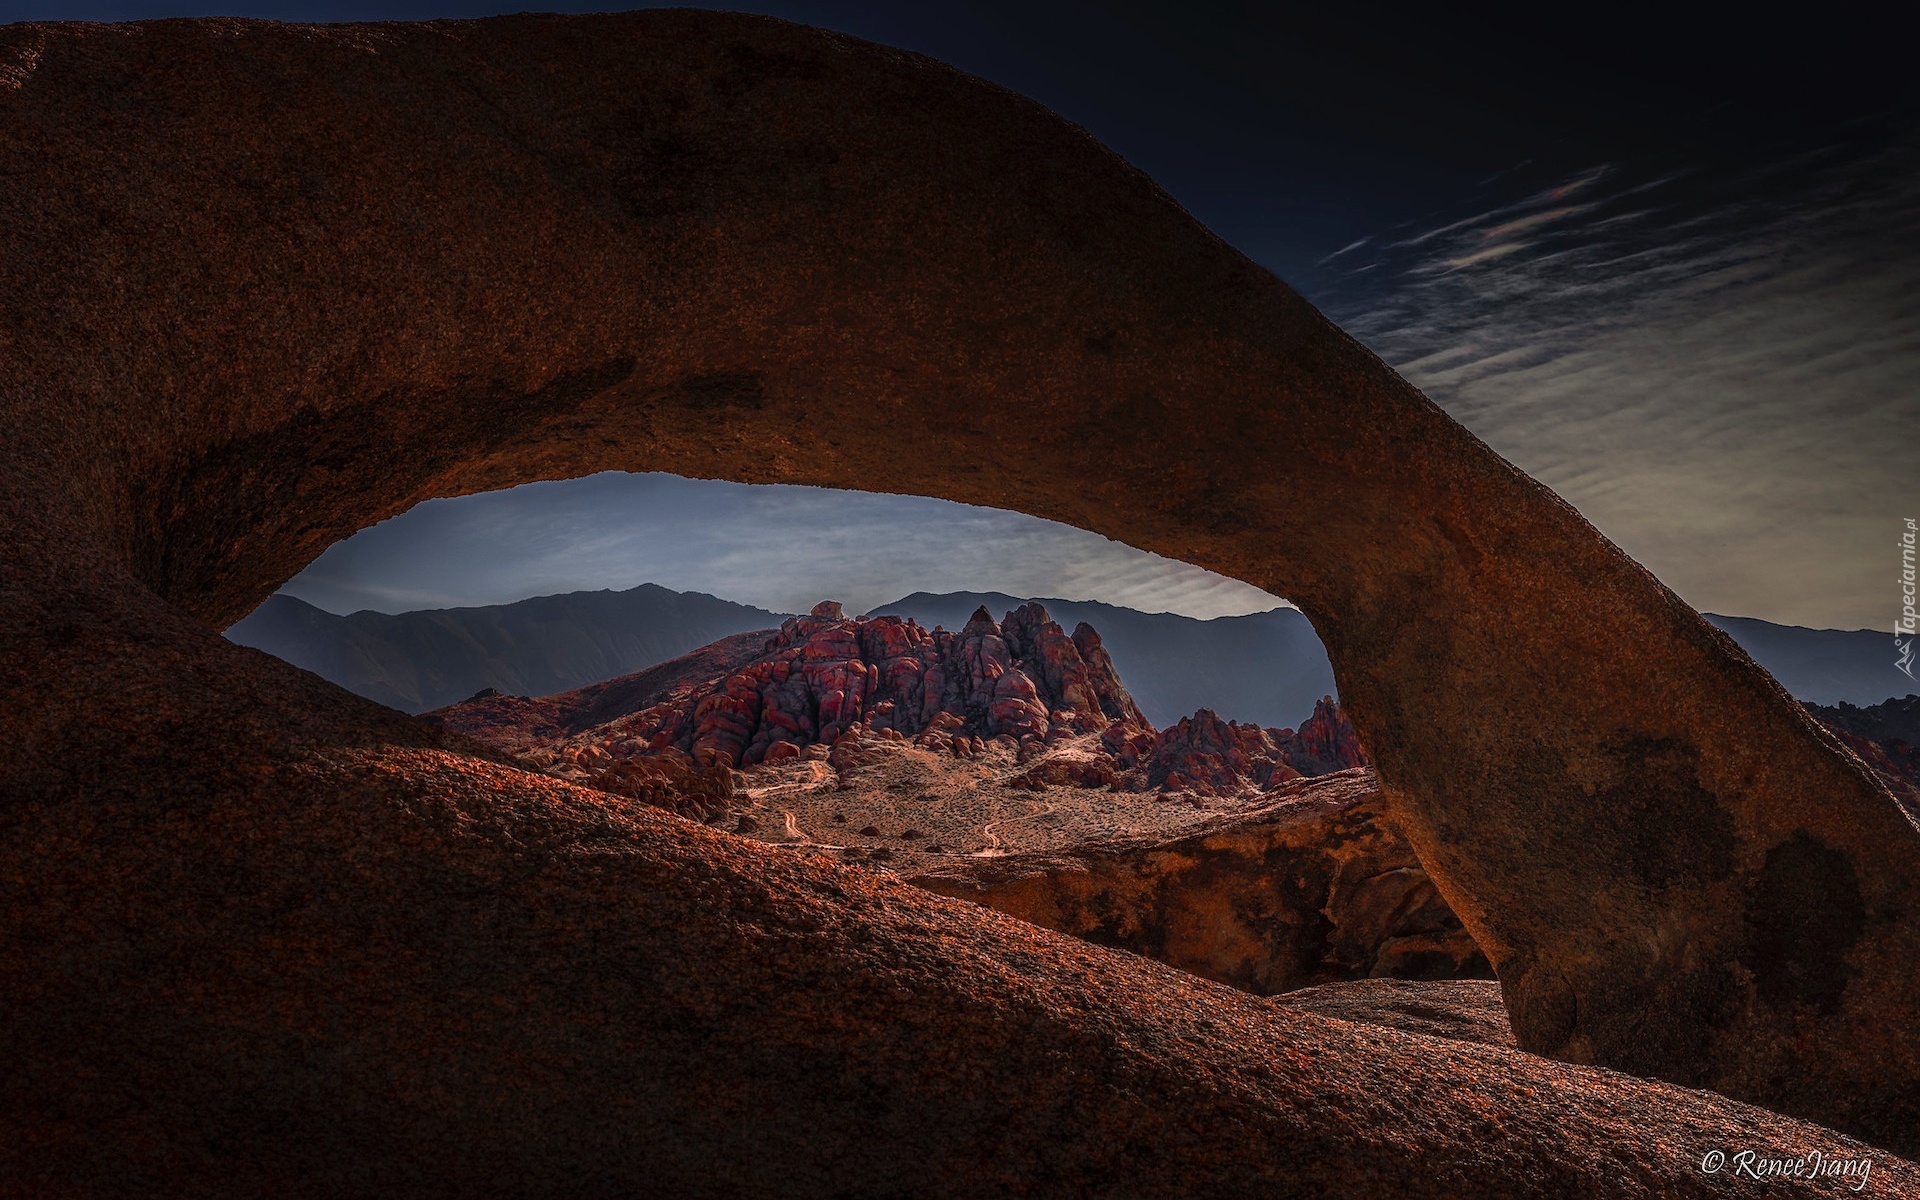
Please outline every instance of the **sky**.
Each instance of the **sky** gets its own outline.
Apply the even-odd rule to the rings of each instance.
[[[1562,6],[1477,10],[1438,5],[928,2],[730,4],[925,52],[1031,96],[1085,127],[1152,176],[1200,220],[1303,293],[1502,454],[1555,490],[1698,609],[1819,627],[1888,628],[1898,611],[1898,531],[1920,504],[1920,86],[1898,38],[1863,7],[1824,5],[1776,23]],[[423,505],[333,548],[285,589],[334,612],[498,602],[544,592],[656,582],[790,611],[829,594],[859,609],[916,590],[998,589],[1210,616],[1272,608],[1278,597],[1063,526],[937,501],[634,476],[599,477]],[[530,7],[440,0],[244,3],[147,0],[0,1],[0,20],[228,15],[310,20],[478,16]],[[551,4],[550,12],[636,7]]]

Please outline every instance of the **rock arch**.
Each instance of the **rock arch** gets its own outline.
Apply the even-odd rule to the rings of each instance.
[[[1034,979],[1117,971],[1114,995],[1154,986],[1182,1013],[1193,985],[1097,959],[990,919],[626,813],[611,813],[214,637],[334,540],[423,499],[614,468],[929,494],[1059,519],[1259,584],[1307,610],[1420,856],[1495,963],[1523,1047],[1714,1090],[1913,1149],[1920,1037],[1909,1017],[1920,953],[1920,833],[1879,786],[1736,648],[1581,520],[1097,143],[1032,103],[918,57],[764,19],[656,12],[613,17],[306,28],[231,21],[0,28],[0,260],[12,293],[0,316],[0,567],[7,876],[13,883],[6,1041],[24,1067],[7,1103],[43,1146],[86,1146],[88,1122],[125,1122],[127,1142],[189,1130],[188,1151],[261,1171],[278,1127],[320,1165],[346,1145],[481,1145],[490,1119],[576,1139],[580,1179],[624,1162],[617,1107],[663,1120],[616,1077],[646,1055],[616,1038],[594,1059],[592,1011],[663,1022],[670,1058],[707,1044],[733,1064],[665,1143],[734,1148],[757,1103],[793,1116],[806,1086],[827,1086],[826,1110],[923,1121],[898,1048],[990,1045],[989,1014],[1084,1041],[1033,997]],[[750,1033],[715,1014],[798,977],[808,941],[859,979],[842,996],[878,1014],[870,1034]],[[1250,1151],[1211,1146],[1169,1177],[1094,1151],[1110,1130],[1058,1093],[1054,1116],[1083,1157],[1142,1180],[1242,1169]],[[1366,1124],[1231,1093],[1237,1120],[1327,1147],[1369,1143]],[[1175,1051],[1071,1050],[1093,1071],[1201,1091],[1218,1083]],[[845,916],[901,953],[932,947],[952,962],[888,964],[784,911]],[[698,952],[631,888],[686,889],[683,922],[715,940]],[[471,1161],[506,1171],[573,1171],[508,1138]],[[642,971],[671,944],[734,985]],[[420,1044],[398,1012],[476,1015]],[[1365,1059],[1345,1036],[1306,1022],[1286,1035]],[[938,996],[936,1039],[889,993]],[[1445,1055],[1385,1043],[1388,1078]],[[199,1072],[174,1110],[134,1096]],[[1173,1129],[1178,1118],[1132,1105],[1121,1128]],[[1511,1081],[1536,1068],[1490,1057],[1463,1066]],[[822,1133],[856,1175],[883,1159]],[[1288,1088],[1356,1089],[1293,1064]],[[324,1096],[341,1123],[318,1132],[304,1097]],[[1013,1054],[1039,1072],[1041,1043],[1020,1033]],[[972,1000],[953,963],[995,982]]]

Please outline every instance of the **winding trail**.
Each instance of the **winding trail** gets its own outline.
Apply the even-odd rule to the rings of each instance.
[[[778,844],[793,848],[807,848],[824,850],[841,851],[847,849],[846,845],[818,842],[799,827],[796,817],[790,810],[781,810],[784,834],[792,840]]]
[[[987,823],[981,826],[980,833],[991,844],[988,848],[971,853],[968,857],[1001,857],[1013,852],[1003,848],[998,835],[993,832],[996,827],[1015,822],[1035,819],[1056,811],[1058,804],[1051,802],[1043,804],[1028,802],[1035,805],[1035,811],[1022,815]]]

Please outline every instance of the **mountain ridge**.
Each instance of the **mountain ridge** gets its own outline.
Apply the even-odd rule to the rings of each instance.
[[[452,704],[490,687],[507,694],[553,695],[634,673],[738,633],[775,630],[789,615],[696,592],[678,592],[649,582],[630,589],[561,593],[504,604],[383,614],[367,608],[341,617],[283,593],[276,595],[226,632],[230,640],[266,651],[378,702],[415,714]],[[910,616],[924,626],[960,629],[979,606],[1003,612],[1037,601],[1069,628],[1082,620],[1098,628],[1143,711],[1158,728],[1205,707],[1225,718],[1263,726],[1298,727],[1322,695],[1338,696],[1324,650],[1304,614],[1285,606],[1259,613],[1204,619],[1088,601],[982,592],[913,593],[870,610],[872,615]],[[1910,692],[1911,683],[1895,671],[1885,636],[1869,630],[1825,630],[1775,624],[1756,618],[1702,614],[1778,678],[1791,694],[1807,703],[1872,705]]]
[[[529,598],[508,604],[382,614],[370,609],[339,617],[284,593],[275,595],[227,631],[228,640],[268,652],[377,702],[415,714],[456,702],[488,687],[512,694],[547,695],[630,674],[736,633],[778,627],[784,615],[696,592],[679,592],[647,582],[631,589],[574,592]]]

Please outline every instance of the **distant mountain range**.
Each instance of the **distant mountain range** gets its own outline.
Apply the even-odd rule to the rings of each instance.
[[[578,592],[532,598],[505,605],[417,611],[393,615],[366,610],[339,617],[285,594],[276,594],[225,634],[230,640],[268,652],[361,695],[412,714],[458,702],[488,687],[513,695],[549,695],[641,670],[735,633],[778,627],[785,615],[704,595],[645,584],[625,591]]]
[[[624,591],[575,592],[495,606],[336,616],[288,595],[276,595],[226,633],[230,640],[266,651],[377,701],[413,714],[443,707],[490,687],[511,695],[548,696],[640,670],[734,634],[777,627],[788,614],[646,584]],[[1126,685],[1147,717],[1161,728],[1204,707],[1229,720],[1298,728],[1321,696],[1337,694],[1325,653],[1305,616],[1291,608],[1205,621],[1173,614],[1150,614],[1102,603],[1039,598],[1052,617],[1068,628],[1083,620],[1098,630]],[[1728,633],[1800,699],[1820,704],[1872,704],[1913,691],[1913,683],[1894,669],[1890,636],[1870,631],[1818,630],[1708,614],[1707,619]],[[1032,599],[997,593],[913,594],[874,610],[956,630],[983,604],[997,617]]]
[[[1852,630],[1821,630],[1774,624],[1760,619],[1703,614],[1709,622],[1727,633],[1801,701],[1829,706],[1843,702],[1869,706],[1915,691],[1915,681],[1896,669],[1892,631]]]

